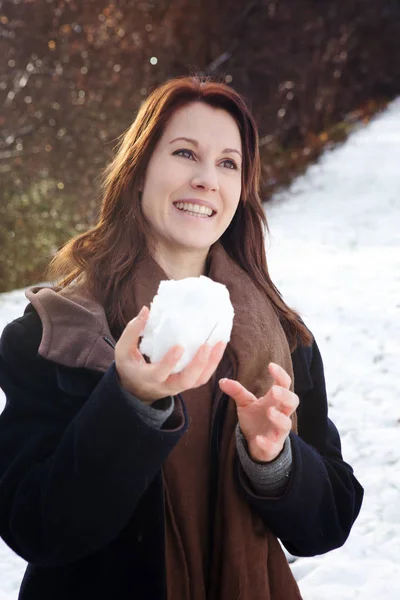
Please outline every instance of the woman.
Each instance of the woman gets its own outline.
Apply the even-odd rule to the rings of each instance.
[[[363,492],[350,467],[342,458],[338,432],[328,417],[322,361],[315,340],[298,315],[286,305],[269,277],[264,248],[265,218],[258,192],[260,164],[256,126],[242,98],[228,86],[196,77],[173,79],[154,91],[140,109],[105,174],[101,213],[97,226],[70,241],[53,260],[49,274],[58,281],[57,287],[29,289],[26,313],[5,328],[0,343],[0,383],[7,396],[7,405],[0,419],[0,533],[8,545],[29,563],[19,596],[23,600],[139,599],[288,600],[302,598],[277,538],[294,554],[301,556],[320,554],[343,545],[360,510]],[[183,350],[174,346],[158,364],[149,364],[137,348],[159,281],[204,275],[227,285],[236,314],[230,344],[201,347],[191,363],[179,374],[171,374]]]

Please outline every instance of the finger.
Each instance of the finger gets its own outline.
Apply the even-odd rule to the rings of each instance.
[[[289,416],[296,410],[299,404],[299,399],[297,395],[289,390],[284,388],[277,385],[273,385],[271,389],[272,396],[276,402],[275,407],[286,415]]]
[[[159,363],[153,365],[153,370],[151,374],[152,376],[157,382],[162,383],[166,381],[170,377],[172,372],[183,355],[184,351],[184,346],[176,345],[169,350],[164,356]]]
[[[267,415],[271,422],[275,430],[275,434],[278,438],[282,434],[286,435],[291,429],[292,422],[290,418],[275,407],[269,407],[267,410]]]
[[[207,366],[206,366],[201,375],[199,379],[196,383],[196,388],[207,383],[215,371],[222,358],[226,348],[227,344],[223,342],[219,342],[212,348]]]
[[[275,378],[275,383],[289,390],[291,383],[291,379],[287,372],[281,367],[277,364],[272,362],[268,366],[269,372]]]
[[[136,360],[140,360],[140,362],[145,362],[143,357],[138,348],[138,342],[147,322],[149,314],[149,310],[145,305],[135,318],[128,322],[117,344],[119,353],[122,356],[127,356],[132,357]]]
[[[219,383],[221,390],[232,398],[235,402],[238,407],[245,407],[251,404],[256,401],[256,397],[252,394],[242,385],[238,381],[224,378],[219,381]]]
[[[168,383],[182,390],[190,389],[194,387],[205,367],[208,361],[211,351],[211,347],[207,344],[203,344],[198,350],[190,363],[179,373],[172,375],[169,379]]]

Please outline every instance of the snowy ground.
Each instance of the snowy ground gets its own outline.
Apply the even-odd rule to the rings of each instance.
[[[318,341],[324,359],[330,403],[330,415],[341,432],[344,458],[355,467],[356,474],[365,488],[365,499],[362,511],[345,546],[324,556],[294,561],[292,567],[305,600],[378,600],[397,600],[400,596],[400,266],[400,99],[373,122],[353,135],[347,143],[327,154],[286,192],[278,197],[267,208],[271,234],[268,252],[271,275],[287,302],[299,310]],[[0,542],[0,600],[16,600],[24,563]],[[0,330],[8,322],[21,314],[26,303],[22,291],[0,295]],[[0,412],[5,400],[0,392]]]

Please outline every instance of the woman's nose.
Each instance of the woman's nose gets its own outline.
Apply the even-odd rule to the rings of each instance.
[[[195,189],[202,189],[206,191],[219,191],[219,184],[217,174],[214,168],[210,167],[211,168],[205,168],[198,172],[194,175],[191,181],[191,186]]]

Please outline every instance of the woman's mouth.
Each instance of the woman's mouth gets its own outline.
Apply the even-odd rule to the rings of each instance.
[[[188,202],[174,202],[173,204],[177,210],[185,215],[193,217],[201,218],[206,219],[212,218],[216,213],[216,211],[214,211],[210,208],[206,206]]]

